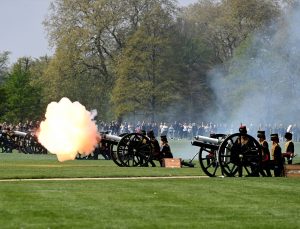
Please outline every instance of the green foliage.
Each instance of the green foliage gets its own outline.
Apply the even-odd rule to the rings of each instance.
[[[207,1],[200,1],[196,4],[189,7],[185,13],[186,17],[189,22],[203,39],[205,40],[207,45],[214,51],[215,61],[221,63],[226,63],[233,55],[235,48],[239,46],[241,42],[248,38],[252,33],[262,28],[273,21],[279,14],[279,7],[276,1],[262,0],[226,0],[218,1],[211,0]]]
[[[0,53],[0,99],[0,119],[9,118],[15,121],[29,117],[30,119],[42,116],[48,103],[59,100],[63,97],[68,97],[73,101],[78,101],[90,109],[98,109],[98,118],[107,121],[116,118],[121,119],[138,113],[149,119],[161,119],[202,120],[207,116],[206,111],[216,109],[216,94],[211,85],[210,71],[217,65],[224,71],[225,78],[220,77],[219,82],[228,83],[235,81],[239,87],[235,94],[229,93],[231,89],[224,89],[224,97],[229,97],[235,103],[224,106],[228,113],[235,112],[242,100],[244,92],[254,87],[261,89],[252,81],[243,79],[243,73],[247,68],[247,59],[242,67],[238,60],[257,55],[260,45],[253,49],[249,49],[257,32],[263,29],[267,34],[265,27],[277,19],[286,0],[279,1],[263,0],[202,0],[185,8],[177,8],[176,1],[170,0],[97,0],[93,1],[71,0],[56,0],[51,5],[49,16],[45,19],[44,24],[48,32],[50,42],[55,48],[55,53],[52,58],[44,57],[30,61],[27,71],[13,69],[9,70],[7,66],[8,52]],[[22,81],[26,87],[22,89],[11,81]],[[31,107],[21,118],[21,111],[31,103]],[[8,71],[11,79],[3,83]],[[278,42],[282,41],[279,35]],[[35,93],[29,95],[31,90]]]
[[[6,51],[7,52],[4,52],[0,53],[0,85],[2,84],[4,80],[7,75],[8,71],[8,65],[9,55],[10,53]]]
[[[129,114],[137,110],[147,116],[154,120],[156,114],[172,101],[176,98],[174,77],[178,74],[178,67],[174,64],[169,63],[174,60],[172,53],[172,42],[171,38],[177,31],[173,30],[172,13],[172,8],[163,8],[163,6],[153,1],[153,5],[146,11],[141,20],[144,21],[128,39],[126,45],[118,59],[118,64],[116,68],[117,81],[112,96],[112,100],[115,106],[115,112],[118,118]]]
[[[23,58],[18,61],[13,67],[10,73],[3,86],[4,94],[5,95],[4,106],[5,112],[2,119],[10,120],[10,122],[15,122],[24,121],[27,119],[31,119],[40,118],[39,108],[40,104],[40,90],[30,85],[30,73],[29,69],[30,61],[29,59]]]

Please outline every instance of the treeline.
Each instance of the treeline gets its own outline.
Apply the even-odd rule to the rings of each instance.
[[[218,94],[212,84],[212,73],[216,67],[223,73],[219,76],[223,86],[223,95],[230,98],[238,104],[242,91],[232,94],[225,85],[237,81],[243,81],[244,76],[238,73],[246,66],[237,65],[237,60],[256,55],[258,50],[251,49],[254,39],[260,46],[264,41],[255,40],[256,34],[264,32],[265,40],[274,33],[274,23],[284,23],[283,13],[296,4],[291,1],[259,0],[200,0],[196,3],[184,8],[179,8],[175,0],[97,0],[93,1],[71,0],[55,0],[44,23],[49,36],[49,41],[55,48],[54,56],[35,59],[28,57],[21,58],[9,68],[8,66],[9,52],[0,53],[0,120],[22,121],[42,118],[48,103],[67,97],[74,101],[78,101],[90,109],[97,109],[99,119],[104,120],[122,119],[130,117],[152,120],[205,120],[208,112],[215,112],[219,109]],[[223,115],[229,115],[238,107],[221,100],[225,108]]]

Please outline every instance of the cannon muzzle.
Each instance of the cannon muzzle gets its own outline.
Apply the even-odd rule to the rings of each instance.
[[[28,134],[26,132],[18,131],[13,131],[13,134],[17,136],[24,137]]]
[[[101,140],[105,140],[115,142],[117,143],[121,141],[120,140],[122,139],[122,137],[114,135],[108,134],[101,134]]]
[[[216,145],[220,145],[221,142],[222,144],[222,140],[221,140],[217,138],[212,138],[204,136],[198,135],[199,136],[195,136],[195,138],[198,142],[199,141],[212,144]]]

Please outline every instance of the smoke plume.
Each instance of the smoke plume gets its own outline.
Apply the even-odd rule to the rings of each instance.
[[[287,11],[283,17],[272,25],[256,33],[248,42],[250,42],[243,54],[236,53],[229,67],[228,72],[224,73],[220,69],[216,68],[211,71],[212,85],[217,96],[218,110],[217,115],[214,115],[214,119],[222,122],[233,123],[237,125],[240,123],[250,124],[251,123],[259,125],[260,123],[271,124],[281,123],[285,124],[296,123],[298,119],[300,111],[300,105],[299,101],[300,95],[300,67],[299,63],[300,57],[300,29],[299,25],[300,17],[300,7],[298,6]],[[210,113],[207,117],[212,117]]]

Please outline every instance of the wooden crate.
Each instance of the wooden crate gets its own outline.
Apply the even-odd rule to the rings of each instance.
[[[163,161],[163,167],[170,168],[181,168],[181,159],[179,158],[164,158]]]
[[[300,164],[295,164],[293,165],[284,165],[284,172],[286,177],[299,177],[300,179]]]

